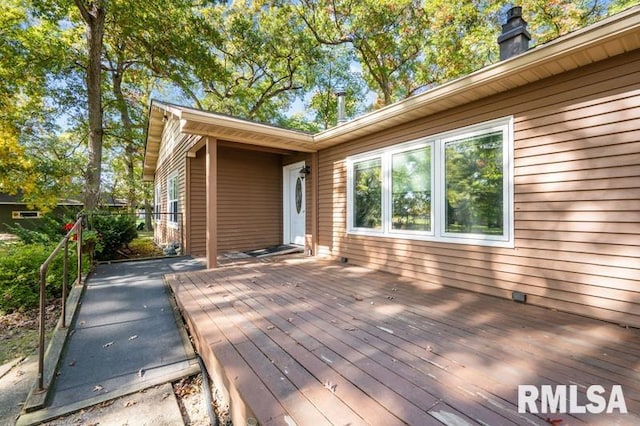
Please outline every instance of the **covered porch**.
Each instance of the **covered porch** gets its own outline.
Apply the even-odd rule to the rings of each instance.
[[[185,247],[183,253],[204,258],[208,267],[216,267],[218,255],[225,252],[257,250],[273,246],[292,244],[303,249],[305,253],[315,253],[317,230],[317,210],[318,154],[311,134],[276,127],[187,107],[151,101],[142,179],[155,183],[154,206],[157,213],[155,231],[156,242],[163,244],[178,241]]]
[[[492,425],[595,424],[640,424],[640,330],[452,288],[436,286],[368,269],[316,258],[288,257],[275,260],[234,262],[215,269],[166,276],[211,377],[230,399],[234,424],[246,424],[250,418],[262,424],[416,424],[488,424]],[[518,413],[518,385],[534,385],[539,391],[542,385],[565,386],[567,399],[558,399],[556,413]],[[613,385],[621,386],[628,415],[615,408],[612,413],[592,414],[586,410],[589,385],[603,386],[602,398],[609,403]],[[581,406],[585,414],[558,413],[566,405],[566,412]],[[544,410],[539,397],[535,403],[539,412]],[[577,389],[577,398],[573,398],[572,389]]]

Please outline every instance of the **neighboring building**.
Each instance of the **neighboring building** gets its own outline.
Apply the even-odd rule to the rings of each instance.
[[[12,226],[18,224],[25,228],[30,229],[37,228],[44,213],[43,211],[33,208],[29,208],[28,204],[24,203],[20,195],[10,195],[0,193],[0,232],[9,232],[7,225]],[[53,213],[61,216],[65,214],[70,214],[75,215],[83,209],[84,205],[80,200],[81,196],[74,197],[76,198],[61,199],[54,208]],[[119,210],[124,209],[128,206],[125,201],[112,197],[108,197],[101,201],[100,205],[104,208],[111,210]]]
[[[207,257],[208,267],[215,267],[218,252],[255,249],[283,243],[304,244],[305,253],[329,257],[414,278],[429,285],[454,286],[500,297],[525,296],[528,303],[640,327],[640,7],[634,8],[520,54],[527,32],[514,20],[501,40],[507,59],[415,96],[314,135],[297,132],[194,109],[153,101],[150,108],[143,178],[155,182],[156,210],[171,213],[157,216],[156,237],[159,242],[179,241],[178,230],[184,230],[185,253]]]
[[[0,232],[9,232],[7,225],[12,226],[20,225],[25,228],[30,229],[37,227],[44,213],[40,210],[31,208],[25,203],[24,203],[19,195],[10,195],[0,193]],[[60,200],[53,212],[63,215],[67,211],[71,211],[76,212],[82,209],[83,204],[81,201],[70,199]]]

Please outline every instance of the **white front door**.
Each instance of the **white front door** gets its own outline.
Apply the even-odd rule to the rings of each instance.
[[[305,176],[299,172],[305,165],[304,161],[283,167],[283,180],[284,186],[283,195],[284,199],[283,206],[284,228],[284,243],[288,244],[305,245],[305,216],[306,212],[305,193]]]

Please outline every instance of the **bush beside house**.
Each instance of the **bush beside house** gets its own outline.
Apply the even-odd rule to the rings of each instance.
[[[19,241],[0,245],[0,314],[31,309],[38,306],[40,278],[40,267],[45,261],[71,227],[76,219],[51,215],[45,217],[35,229],[27,229],[19,225],[10,228],[10,232],[19,237]],[[83,273],[89,272],[93,258],[99,260],[109,260],[114,258],[120,249],[131,242],[137,235],[135,217],[127,215],[93,214],[90,220],[90,229],[83,232],[83,251],[88,254],[83,259]],[[61,297],[63,277],[63,257],[60,253],[48,267],[46,293],[48,299]],[[77,271],[77,261],[75,244],[71,243],[69,251],[69,280],[73,280]]]

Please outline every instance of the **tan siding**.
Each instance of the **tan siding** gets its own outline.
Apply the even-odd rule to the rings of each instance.
[[[640,52],[632,52],[613,59],[439,114],[412,122],[406,125],[319,152],[319,245],[321,254],[347,258],[351,262],[423,280],[429,283],[459,287],[501,297],[510,297],[513,290],[527,293],[531,303],[640,327],[640,142],[640,89]],[[515,194],[515,249],[346,235],[346,169],[344,160],[348,156],[508,115],[514,115],[515,137],[514,168]]]
[[[167,212],[167,179],[174,173],[178,173],[179,191],[179,211],[183,214],[178,218],[181,222],[177,228],[167,225],[167,215],[161,215],[161,221],[155,225],[154,238],[157,243],[162,245],[171,242],[178,242],[184,245],[185,233],[183,228],[186,221],[186,195],[187,153],[190,148],[198,142],[200,136],[180,134],[180,121],[174,118],[167,123],[162,136],[159,159],[155,174],[155,183],[160,182],[162,198],[162,212]]]
[[[196,154],[196,158],[189,158],[190,164],[190,170],[189,183],[190,187],[189,196],[189,207],[188,211],[189,219],[189,229],[187,233],[187,237],[189,244],[189,251],[192,256],[202,256],[206,255],[206,162],[205,149],[200,149]]]
[[[240,251],[267,247],[282,243],[282,164],[281,155],[264,152],[219,147],[218,155],[218,251]]]

